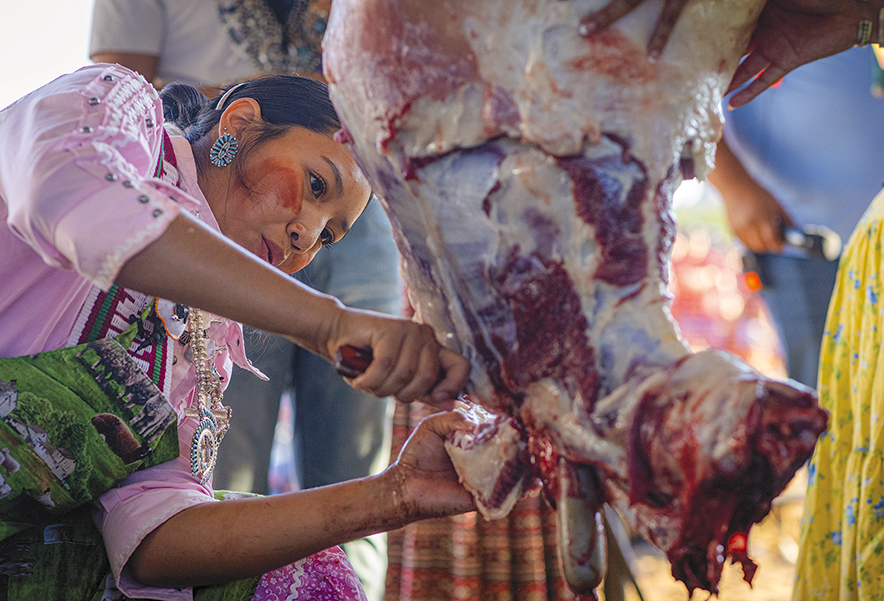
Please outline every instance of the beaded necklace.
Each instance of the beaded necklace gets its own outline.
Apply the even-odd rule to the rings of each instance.
[[[179,337],[171,336],[182,344],[189,344],[189,351],[195,371],[197,407],[186,409],[185,416],[197,418],[198,424],[191,442],[191,473],[204,485],[208,484],[216,462],[218,447],[229,426],[229,421],[233,410],[222,405],[222,390],[220,378],[215,367],[214,361],[209,358],[206,346],[207,334],[203,311],[196,308],[188,308],[176,303],[174,312],[169,316],[172,322],[178,322],[178,330],[183,320],[186,329]],[[164,132],[164,143],[160,162],[161,168],[160,173],[175,171],[175,185],[181,186],[177,176],[177,165],[170,136]],[[169,325],[164,320],[163,325],[169,334]],[[167,161],[162,160],[163,156],[168,157]]]
[[[207,484],[213,470],[217,457],[217,449],[228,427],[232,409],[221,404],[222,392],[219,375],[215,368],[214,361],[210,361],[206,348],[207,333],[203,318],[203,313],[200,309],[189,308],[187,319],[187,329],[193,366],[195,370],[197,389],[197,407],[186,410],[186,416],[198,418],[199,422],[191,442],[191,472],[203,485]]]

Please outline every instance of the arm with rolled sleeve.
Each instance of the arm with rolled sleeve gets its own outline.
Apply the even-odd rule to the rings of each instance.
[[[28,260],[28,266],[0,267],[0,289],[11,290],[3,275],[38,271],[38,278],[55,282],[71,275],[82,283],[116,284],[285,335],[301,346],[328,358],[343,344],[372,347],[375,361],[353,384],[381,396],[392,394],[404,399],[452,400],[468,381],[469,360],[440,346],[429,327],[372,313],[346,309],[336,299],[312,291],[194,217],[189,210],[206,201],[192,186],[180,191],[151,177],[162,138],[156,94],[141,78],[122,68],[96,65],[59,79],[0,113],[0,149],[0,196],[8,204],[9,227],[0,238],[0,251],[9,248]],[[195,426],[193,418],[179,421],[179,443],[184,457],[135,473],[99,499],[96,521],[101,528],[113,569],[125,591],[157,599],[189,600],[190,592],[173,588],[227,582],[272,570],[347,540],[401,526],[414,520],[472,510],[472,497],[459,484],[442,445],[449,432],[463,422],[455,412],[436,419],[419,444],[381,475],[301,493],[217,503],[189,472],[189,440]],[[66,283],[41,299],[19,281],[15,303],[58,312],[58,304],[76,304]],[[173,374],[171,402],[179,412],[191,402],[194,386]],[[0,296],[0,346],[10,337],[1,327],[7,322],[5,294]],[[232,356],[238,345],[228,331],[224,339]]]

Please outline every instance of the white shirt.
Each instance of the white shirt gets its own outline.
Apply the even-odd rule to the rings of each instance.
[[[151,55],[159,58],[156,77],[165,84],[176,81],[199,87],[206,87],[241,81],[254,76],[260,72],[254,61],[233,40],[219,13],[216,0],[95,0],[90,43],[90,54],[105,52],[121,52]]]

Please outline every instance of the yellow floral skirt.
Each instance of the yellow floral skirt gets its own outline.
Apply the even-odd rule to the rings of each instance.
[[[793,601],[839,600],[884,601],[884,432],[884,356],[881,352],[881,341],[884,334],[884,313],[880,310],[884,231],[884,195],[883,191],[874,201],[857,227],[842,257],[837,284],[830,304],[825,335],[822,343],[819,379],[820,402],[830,413],[829,429],[821,438],[811,459]]]

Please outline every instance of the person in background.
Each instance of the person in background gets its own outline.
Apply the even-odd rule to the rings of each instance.
[[[93,61],[121,64],[141,73],[159,89],[174,80],[211,92],[230,83],[269,73],[294,73],[322,80],[321,44],[331,0],[190,0],[181,3],[164,0],[95,0],[89,52]],[[247,328],[245,342],[255,365],[271,379],[265,383],[240,370],[234,375],[224,397],[232,409],[236,426],[227,436],[219,455],[215,478],[215,487],[269,494],[268,473],[281,396],[289,391],[294,407],[294,456],[296,488],[307,489],[379,473],[390,461],[393,401],[350,388],[326,361],[306,353],[283,338]],[[398,269],[399,258],[388,219],[375,198],[344,240],[329,246],[295,277],[313,287],[336,297],[349,306],[401,316],[404,304],[403,286]],[[387,562],[386,535],[379,534],[343,545],[372,601],[382,599]]]
[[[708,178],[722,195],[729,225],[747,250],[748,262],[761,279],[761,293],[779,334],[789,377],[816,388],[819,350],[838,265],[837,260],[784,244],[784,228],[803,230],[806,226],[825,226],[846,242],[865,209],[884,183],[884,157],[877,152],[878,141],[884,138],[884,100],[872,96],[872,75],[877,63],[871,48],[855,48],[798,68],[784,77],[782,82],[749,104],[726,113],[723,140],[719,143],[715,168]]]

